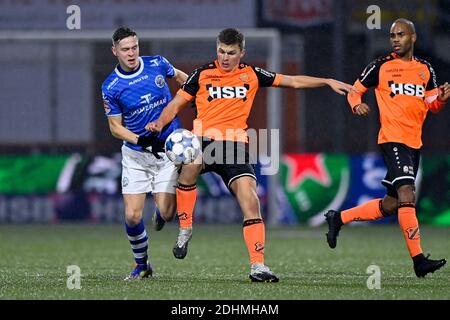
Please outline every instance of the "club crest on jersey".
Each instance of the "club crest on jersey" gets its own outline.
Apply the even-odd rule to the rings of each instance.
[[[422,97],[422,99],[425,95],[425,87],[424,85],[420,85],[405,83],[396,83],[393,81],[389,81],[388,84],[391,90],[390,96],[393,97],[400,94],[403,95]]]
[[[162,75],[158,75],[157,77],[156,75],[155,82],[156,86],[160,88],[163,88],[165,84],[165,80],[163,76]]]
[[[244,84],[244,86],[240,87],[225,86],[221,87],[212,86],[211,84],[207,84],[206,87],[209,93],[208,101],[210,102],[215,99],[225,99],[240,98],[244,100],[242,101],[246,101],[247,97],[247,92],[249,89],[249,84]]]
[[[247,73],[242,73],[239,77],[239,79],[243,82],[247,82],[249,81],[249,77]]]
[[[426,76],[425,72],[421,71],[419,74],[419,76],[424,82],[426,78]]]

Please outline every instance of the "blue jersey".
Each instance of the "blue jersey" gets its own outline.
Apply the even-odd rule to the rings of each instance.
[[[131,73],[127,73],[117,67],[102,84],[102,93],[105,111],[106,116],[114,116],[121,115],[125,127],[137,135],[144,135],[149,136],[155,134],[145,130],[145,125],[152,121],[158,119],[163,110],[172,99],[169,88],[166,82],[166,78],[172,78],[175,74],[174,67],[170,64],[168,60],[161,56],[145,56],[139,57],[140,65],[138,69]],[[164,141],[171,132],[180,127],[179,119],[175,118],[172,122],[167,125],[156,137]],[[126,146],[138,151],[143,151],[142,147],[128,142],[124,142]]]

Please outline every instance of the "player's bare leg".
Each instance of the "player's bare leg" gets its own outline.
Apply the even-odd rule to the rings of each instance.
[[[125,212],[125,225],[128,238],[130,242],[136,264],[134,269],[124,280],[128,280],[142,279],[151,276],[153,271],[147,255],[148,245],[148,239],[142,218],[142,214],[145,202],[146,194],[124,194]]]
[[[233,181],[230,186],[238,201],[244,216],[243,229],[244,237],[248,250],[250,258],[251,270],[249,277],[253,282],[277,282],[280,280],[273,273],[264,263],[265,229],[261,214],[260,213],[260,204],[256,189],[256,182],[253,177],[243,176]]]
[[[164,226],[166,221],[170,221],[174,218],[176,211],[176,195],[171,193],[163,192],[155,193],[153,195],[156,205],[155,211],[153,214],[152,219],[153,227],[156,231],[160,231]]]

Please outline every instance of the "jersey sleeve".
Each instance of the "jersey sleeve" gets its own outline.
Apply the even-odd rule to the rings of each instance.
[[[379,82],[379,78],[380,64],[378,60],[379,59],[372,61],[363,71],[361,75],[360,75],[358,79],[361,84],[366,88],[377,86]]]
[[[192,101],[196,95],[200,88],[199,83],[200,73],[201,69],[195,69],[189,76],[186,81],[182,86],[180,90],[177,93],[187,100]]]
[[[426,85],[425,92],[425,96],[431,96],[436,95],[438,94],[438,90],[437,79],[436,74],[434,69],[428,61],[423,60],[423,62],[427,67],[430,73],[430,76]]]
[[[363,95],[368,89],[364,86],[361,83],[358,78],[358,80],[356,80],[353,86],[351,91],[347,94],[347,99],[348,103],[351,108],[352,112],[355,113],[355,107],[360,104],[362,103],[362,97]]]
[[[425,89],[425,98],[424,100],[427,106],[432,112],[436,113],[440,111],[445,104],[437,99],[439,93],[438,89],[437,80],[436,74],[434,69],[429,62],[424,60],[420,61],[425,64],[429,70],[430,76],[426,84]]]
[[[252,67],[258,79],[259,86],[261,87],[265,87],[278,86],[281,80],[281,75],[275,73],[258,67],[252,66],[254,67]]]
[[[110,92],[104,89],[102,91],[103,107],[104,105],[105,115],[108,116],[112,116],[121,115],[122,111],[116,100]]]
[[[371,87],[377,86],[379,82],[379,75],[380,67],[382,63],[380,58],[373,61],[368,65],[366,67],[358,78],[355,82],[352,89],[347,96],[347,100],[350,107],[353,113],[355,113],[355,107],[362,103],[362,97],[365,92]]]
[[[166,77],[171,78],[173,78],[175,74],[175,70],[173,66],[166,58],[162,56],[158,56],[159,60],[159,63],[163,70],[165,71]]]

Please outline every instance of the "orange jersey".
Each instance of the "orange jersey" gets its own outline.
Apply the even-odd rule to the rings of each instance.
[[[229,140],[247,142],[248,138],[246,132],[248,119],[256,93],[260,87],[278,86],[281,80],[281,75],[242,63],[233,72],[225,72],[219,68],[217,61],[196,69],[192,73],[177,94],[189,101],[195,100],[195,104],[197,109],[197,118],[194,120],[193,131],[196,135],[208,137],[217,140]]]
[[[369,87],[375,87],[376,98],[379,109],[381,126],[378,137],[378,143],[395,142],[402,143],[412,148],[419,149],[422,145],[422,127],[429,109],[428,102],[437,97],[438,92],[435,72],[429,63],[424,60],[415,57],[410,61],[403,61],[392,52],[389,56],[376,59],[368,65],[355,83],[355,87],[359,90],[360,94],[366,92]],[[351,92],[347,98],[352,108],[356,105],[356,97],[357,93]]]

